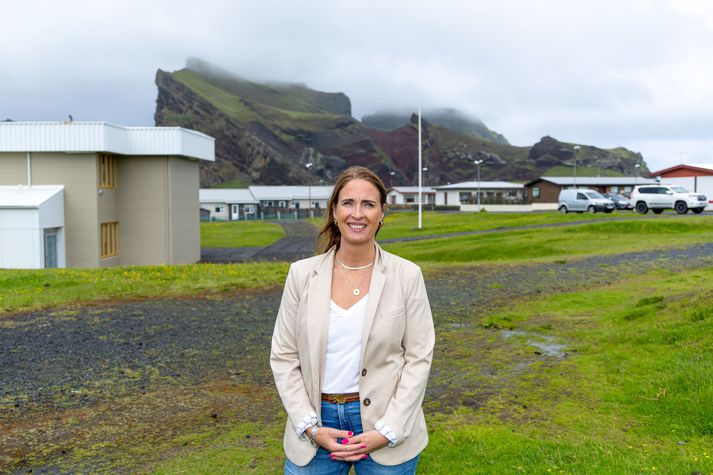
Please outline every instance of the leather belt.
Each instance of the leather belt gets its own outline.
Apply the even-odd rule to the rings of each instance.
[[[359,393],[331,394],[321,393],[321,400],[326,402],[340,404],[344,404],[350,402],[355,402],[359,401]]]

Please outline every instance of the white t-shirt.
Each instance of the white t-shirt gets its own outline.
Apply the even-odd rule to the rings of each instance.
[[[361,348],[362,338],[368,295],[366,295],[348,309],[344,309],[337,305],[334,301],[330,300],[330,316],[324,376],[322,388],[322,392],[329,394],[351,393],[358,392],[359,385]]]

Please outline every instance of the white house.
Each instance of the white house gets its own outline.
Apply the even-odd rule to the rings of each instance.
[[[64,185],[36,185],[34,186],[0,186],[0,268],[21,268],[30,269],[66,267],[64,197]]]
[[[391,188],[387,195],[387,204],[392,205],[409,205],[418,206],[418,197],[419,187],[415,186],[399,186]],[[434,189],[430,187],[421,187],[422,192],[421,203],[430,205],[435,203],[436,193]]]
[[[518,202],[523,199],[523,195],[524,185],[515,183],[502,181],[469,181],[458,183],[433,187],[436,193],[435,204],[438,206],[459,206],[465,203],[471,203],[477,200],[478,190],[482,202],[489,201],[497,201],[505,203],[512,202]]]
[[[327,207],[327,203],[332,192],[334,186],[250,186],[249,190],[265,211],[269,213],[273,210],[287,211],[305,209],[322,210]]]
[[[259,202],[248,189],[200,189],[199,194],[200,208],[209,211],[211,220],[217,220],[226,221],[255,219]]]

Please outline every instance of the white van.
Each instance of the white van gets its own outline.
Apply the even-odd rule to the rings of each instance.
[[[610,214],[615,208],[613,201],[605,197],[595,190],[587,189],[565,189],[560,192],[558,200],[558,209],[561,213],[576,212],[585,212],[594,213],[598,211],[603,211]]]

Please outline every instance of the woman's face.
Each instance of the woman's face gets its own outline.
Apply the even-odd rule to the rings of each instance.
[[[371,182],[361,179],[355,179],[348,182],[340,191],[336,205],[333,211],[334,217],[337,221],[341,236],[341,241],[356,245],[373,242],[379,223],[385,217],[378,189]]]

